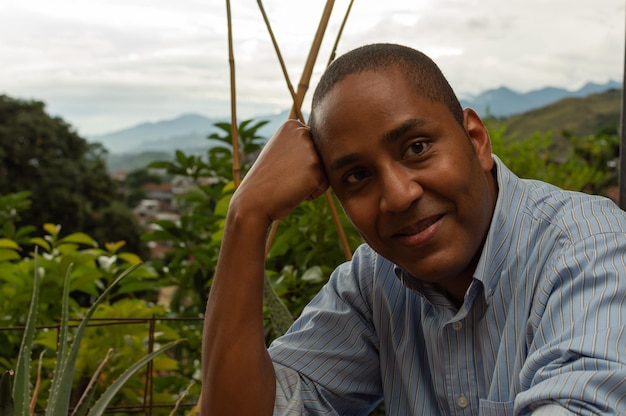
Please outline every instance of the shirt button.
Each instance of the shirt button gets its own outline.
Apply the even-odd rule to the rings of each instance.
[[[468,405],[468,400],[463,396],[461,396],[457,401],[458,406],[461,408],[466,408]]]
[[[458,321],[454,321],[456,322],[453,322],[453,328],[456,332],[457,331],[461,330],[463,326],[462,322]]]

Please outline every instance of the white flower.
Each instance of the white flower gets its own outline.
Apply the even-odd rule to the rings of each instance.
[[[97,259],[99,266],[106,271],[111,271],[112,266],[114,265],[117,259],[117,256],[113,255],[114,256],[99,256]]]

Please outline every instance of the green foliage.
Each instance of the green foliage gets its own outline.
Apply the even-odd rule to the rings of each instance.
[[[521,177],[542,180],[566,189],[591,193],[602,194],[608,185],[617,185],[617,172],[613,163],[618,155],[619,143],[618,137],[614,135],[592,135],[581,137],[566,135],[567,145],[558,145],[551,133],[537,133],[523,140],[519,140],[506,135],[505,128],[491,131],[493,150],[511,170]]]
[[[214,134],[208,137],[224,144],[210,149],[205,157],[197,155],[190,155],[178,150],[174,161],[163,161],[153,162],[149,167],[166,169],[168,174],[185,178],[190,185],[189,191],[177,201],[182,210],[179,221],[161,220],[154,222],[158,229],[143,236],[146,241],[167,241],[171,243],[172,249],[166,258],[162,260],[162,268],[178,286],[172,305],[173,310],[188,316],[198,316],[203,313],[210,280],[213,274],[221,239],[221,229],[230,197],[233,190],[233,164],[230,125],[226,123],[219,123],[215,125],[224,131],[224,135]],[[251,166],[253,155],[259,150],[264,139],[256,133],[267,121],[254,122],[246,119],[239,126],[238,134],[240,151],[244,151],[242,159],[243,173]]]
[[[267,140],[258,134],[258,130],[268,123],[268,121],[261,121],[245,120],[238,125],[238,149],[241,156],[241,167],[242,172],[246,172],[250,167],[257,153],[262,147]],[[217,140],[223,143],[223,147],[214,148],[209,151],[209,161],[210,165],[216,168],[215,176],[232,179],[232,168],[233,154],[231,124],[227,123],[217,123],[214,125],[223,131],[222,135],[215,133],[210,135],[209,139]]]
[[[112,227],[118,225],[134,244],[140,241],[137,234],[132,238],[132,232],[138,233],[138,228],[129,227],[127,222],[109,224],[102,211],[108,209],[116,199],[116,185],[107,172],[105,161],[106,151],[101,145],[89,143],[75,132],[72,127],[60,118],[47,115],[43,102],[13,99],[5,95],[0,95],[0,194],[4,195],[25,192],[31,192],[31,202],[29,208],[23,210],[17,226],[30,225],[39,231],[44,223],[63,224],[65,232],[69,234],[80,231],[91,235],[102,234],[97,237],[99,242],[116,241],[111,235],[117,231],[119,236],[122,231]],[[139,252],[138,247],[126,244],[131,251]]]
[[[80,352],[75,360],[76,367],[73,383],[75,393],[85,390],[104,356],[108,366],[99,372],[99,377],[91,390],[94,395],[102,394],[110,383],[141,358],[146,350],[149,337],[149,322],[155,323],[152,332],[158,333],[161,341],[180,339],[177,330],[163,321],[152,319],[157,316],[168,317],[169,311],[152,303],[159,287],[157,273],[147,264],[140,264],[140,258],[134,254],[120,251],[125,242],[109,243],[100,249],[92,236],[78,232],[61,237],[60,226],[44,224],[44,237],[28,238],[27,246],[35,245],[42,254],[35,256],[15,241],[8,238],[0,238],[0,280],[0,326],[15,327],[27,323],[28,311],[34,309],[39,317],[38,325],[51,328],[58,326],[57,318],[64,314],[60,301],[64,290],[69,290],[68,309],[74,323],[74,317],[81,316],[84,310],[81,305],[91,306],[99,296],[104,299],[93,313],[90,326],[84,331]],[[153,370],[168,375],[168,385],[155,383],[154,395],[167,402],[171,402],[174,396],[188,385],[198,365],[193,362],[183,348],[178,347],[172,351],[176,358],[162,355],[153,361]],[[144,399],[145,376],[138,374],[130,378],[113,401],[115,405],[141,405]],[[11,368],[15,366],[14,359],[20,355],[19,331],[0,330],[0,368]],[[45,328],[37,334],[32,345],[35,354],[57,348],[57,332]],[[57,360],[46,356],[40,362],[43,374],[52,374]],[[35,285],[33,277],[37,273],[41,278],[38,302],[32,302],[31,294]],[[134,273],[106,291],[119,273],[124,273],[132,268]],[[41,388],[46,391],[51,387],[49,378],[43,378]],[[40,406],[45,398],[38,398]],[[179,361],[185,368],[178,368]],[[127,323],[119,324],[125,318]],[[69,280],[64,284],[66,276]]]
[[[64,280],[62,302],[62,313],[54,372],[50,382],[45,415],[50,416],[65,416],[69,414],[73,382],[81,342],[89,321],[99,305],[105,300],[109,292],[127,275],[140,265],[136,265],[119,274],[94,302],[81,321],[71,340],[69,333],[69,303],[71,267],[69,267]],[[30,360],[33,343],[40,289],[39,267],[35,267],[32,300],[25,328],[15,373],[15,384],[11,390],[9,381],[4,380],[8,373],[2,377],[0,392],[3,396],[0,401],[6,416],[26,416],[30,414],[31,393],[30,372]],[[80,415],[97,416],[103,414],[111,400],[131,377],[148,362],[179,342],[172,342],[146,356],[129,366],[115,381],[110,384],[91,407],[92,389],[102,370],[102,364],[94,372],[93,382],[89,383],[72,415]],[[110,358],[110,352],[104,356],[103,364]],[[39,393],[37,387],[33,393],[36,397]],[[11,397],[6,396],[10,391]]]
[[[114,201],[108,206],[103,208],[93,215],[93,220],[97,223],[103,225],[94,228],[90,234],[97,243],[123,241],[124,243],[123,247],[131,253],[134,253],[144,260],[150,258],[150,250],[142,239],[141,236],[145,230],[138,223],[133,213],[124,203],[118,201]]]
[[[272,281],[276,291],[294,316],[298,316],[306,304],[320,289],[336,266],[346,260],[346,254],[343,250],[338,229],[335,225],[328,202],[323,197],[312,201],[304,202],[286,218],[280,222],[276,235],[267,257],[266,272]],[[346,234],[350,248],[354,250],[363,241],[340,210],[341,227]],[[333,201],[336,207],[338,202]]]
[[[35,226],[23,226],[18,228],[16,225],[21,219],[21,213],[29,209],[31,204],[30,192],[25,191],[6,195],[0,195],[0,236],[14,240],[19,243],[26,243],[30,234],[35,230]]]
[[[38,246],[42,254],[38,264],[41,273],[46,277],[42,283],[42,302],[40,306],[44,324],[53,324],[52,320],[60,315],[60,306],[58,300],[62,290],[63,277],[67,272],[70,264],[74,265],[70,277],[70,285],[72,296],[72,304],[76,308],[81,305],[89,305],[102,291],[105,286],[113,280],[115,274],[139,263],[141,258],[131,253],[118,252],[124,242],[109,243],[100,249],[94,239],[84,233],[74,233],[60,238],[60,226],[44,224],[45,237],[35,237],[30,239],[30,243]],[[23,253],[24,249],[10,239],[4,239],[5,253],[0,264],[0,318],[15,325],[25,322],[26,314],[29,303],[27,294],[32,290],[32,275],[35,265],[32,257]],[[154,290],[157,274],[146,265],[142,265],[132,278],[125,280],[111,295],[128,294]],[[23,256],[26,261],[20,261]],[[13,256],[8,255],[13,252]]]

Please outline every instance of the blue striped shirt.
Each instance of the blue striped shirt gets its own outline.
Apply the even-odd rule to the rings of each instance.
[[[525,415],[546,406],[580,415],[605,414],[626,414],[626,214],[606,198],[564,191],[543,182],[519,179],[496,158],[499,194],[488,236],[472,282],[459,309],[431,286],[410,276],[363,244],[356,250],[353,260],[338,267],[320,293],[313,299],[287,334],[273,342],[269,349],[277,373],[275,415],[367,415],[382,398],[388,415]]]

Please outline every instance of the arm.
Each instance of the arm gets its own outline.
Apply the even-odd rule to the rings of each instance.
[[[265,346],[262,309],[266,232],[272,221],[282,219],[304,200],[317,197],[327,189],[327,182],[307,128],[299,122],[291,120],[284,124],[266,146],[241,185],[234,194],[229,207],[223,240],[206,311],[203,338],[203,380],[201,406],[201,415],[272,415],[275,395],[275,376],[272,363]]]
[[[516,407],[533,410],[537,405],[548,405],[560,406],[574,414],[589,414],[597,412],[604,414],[624,414],[626,407],[623,385],[626,375],[626,357],[623,353],[626,343],[626,308],[626,245],[623,232],[599,232],[572,245],[559,260],[555,262],[554,275],[549,284],[539,289],[537,299],[546,306],[541,315],[533,315],[531,321],[536,330],[526,363],[520,375],[520,379],[531,381],[531,387],[517,396]]]

